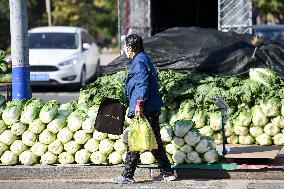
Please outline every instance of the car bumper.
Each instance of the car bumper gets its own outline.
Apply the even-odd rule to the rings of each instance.
[[[48,71],[42,72],[32,72],[31,70],[31,85],[61,85],[79,83],[80,81],[80,69],[76,69],[76,67],[75,67],[69,66],[71,67],[62,68],[57,71],[47,72]],[[42,77],[37,77],[40,76]]]

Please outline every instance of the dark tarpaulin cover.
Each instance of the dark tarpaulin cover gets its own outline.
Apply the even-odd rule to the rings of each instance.
[[[228,32],[221,32],[217,30],[192,27],[183,27],[181,28],[172,28],[148,38],[144,39],[144,43],[145,51],[149,56],[156,68],[160,70],[170,69],[175,70],[187,70],[194,71],[221,76],[229,76],[240,75],[248,72],[250,68],[262,67],[269,68],[277,73],[284,79],[284,46],[279,44],[275,44],[264,41],[257,49],[254,59],[252,56],[255,48],[251,43],[253,36],[251,35],[245,35]],[[115,73],[122,70],[128,69],[130,65],[130,60],[123,54],[101,70],[103,75],[107,75]]]

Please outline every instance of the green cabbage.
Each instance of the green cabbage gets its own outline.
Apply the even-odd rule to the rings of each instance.
[[[238,135],[244,135],[248,134],[249,130],[248,127],[246,127],[235,125],[234,128],[234,133]]]
[[[140,162],[143,164],[151,164],[155,163],[156,159],[155,161],[155,158],[151,152],[147,151],[145,152],[143,152],[140,156]]]
[[[10,149],[15,155],[19,156],[23,151],[27,150],[27,146],[24,144],[23,144],[21,140],[16,140],[11,144]]]
[[[213,112],[215,113],[210,113],[209,116],[209,125],[213,131],[217,131],[221,130],[222,126],[222,117],[220,112]]]
[[[67,117],[74,111],[77,109],[77,103],[75,101],[71,101],[71,102],[65,104],[61,104],[58,110],[58,115],[66,118]]]
[[[46,127],[46,125],[39,119],[37,119],[33,121],[29,124],[29,129],[32,133],[36,134],[40,134]]]
[[[26,131],[22,134],[22,141],[25,145],[29,146],[33,146],[35,143],[37,139],[37,136],[33,133],[28,130]]]
[[[118,153],[123,154],[126,150],[127,152],[127,146],[123,141],[122,139],[118,139],[120,140],[116,140],[113,146],[115,151],[120,152]]]
[[[51,165],[56,163],[58,158],[56,155],[48,151],[49,152],[47,152],[42,155],[40,160],[41,164],[46,165]]]
[[[207,119],[206,118],[206,112],[202,110],[196,110],[196,111],[192,119],[192,120],[195,124],[195,128],[201,128],[205,126],[206,124]]]
[[[272,98],[267,101],[268,102],[261,101],[260,105],[264,114],[268,117],[275,117],[279,115],[280,115],[280,113],[281,103],[279,99],[272,97]]]
[[[184,137],[189,130],[193,127],[194,123],[192,121],[188,120],[179,120],[175,122],[174,128],[174,132],[176,136],[180,137]]]
[[[52,100],[48,102],[42,107],[42,108],[39,114],[39,116],[40,120],[44,123],[48,123],[52,121],[56,116],[58,112],[59,106],[59,102],[56,100]]]
[[[58,161],[61,163],[59,164],[71,164],[75,162],[75,160],[74,155],[71,154],[67,152],[65,152],[61,153],[58,157]]]
[[[79,164],[85,164],[89,162],[91,154],[88,150],[84,149],[82,149],[78,151],[75,153],[75,161]]]
[[[65,144],[64,145],[64,150],[71,154],[75,154],[79,149],[80,151],[81,146],[74,141],[71,141]]]
[[[199,142],[201,137],[200,136],[196,131],[190,131],[185,135],[184,139],[186,143],[190,146],[194,146]]]
[[[246,127],[250,125],[252,118],[252,114],[250,110],[248,109],[244,109],[240,111],[234,122],[235,126],[237,126]]]
[[[122,154],[121,154],[118,152],[115,151],[110,154],[109,155],[108,160],[109,158],[109,163],[114,164],[119,164],[123,162],[122,159]]]
[[[0,136],[0,142],[1,142],[7,145],[11,145],[17,138],[16,136],[12,134],[10,130],[5,130]]]
[[[284,117],[280,116],[278,116],[276,117],[271,119],[271,122],[276,126],[282,129],[283,127],[284,129]]]
[[[284,144],[284,134],[283,133],[280,133],[276,134],[273,138],[273,140],[275,145],[279,145],[283,146]]]
[[[44,103],[41,99],[37,98],[33,98],[29,100],[28,100],[23,108],[23,111],[21,115],[20,121],[23,123],[28,124],[37,118],[38,118],[40,111],[44,104]]]
[[[43,130],[41,134],[39,136],[39,141],[44,144],[48,144],[47,145],[49,144],[56,139],[56,135],[52,133],[46,129],[44,130]]]
[[[284,99],[282,99],[281,102],[281,115],[284,116]]]
[[[98,113],[99,106],[95,105],[91,107],[88,109],[87,115],[90,117],[96,118],[97,117],[97,113]]]
[[[273,136],[280,132],[280,128],[271,123],[268,124],[264,126],[264,131],[267,135],[272,136]]]
[[[240,135],[242,136],[239,136],[239,144],[246,145],[250,145],[255,143],[255,139],[252,135],[248,134],[244,136]]]
[[[201,135],[211,137],[212,136],[214,132],[211,128],[210,126],[204,126],[203,128],[199,129],[199,131]]]
[[[203,153],[207,152],[210,148],[208,140],[204,139],[201,139],[199,143],[195,146],[195,150],[199,153]]]
[[[165,142],[170,142],[172,140],[173,136],[173,131],[172,129],[169,125],[165,125],[161,128],[160,132],[162,141]]]
[[[95,164],[102,164],[107,162],[107,158],[106,158],[105,154],[104,154],[99,151],[95,151],[97,152],[92,153],[90,157],[91,161]]]
[[[175,164],[183,164],[187,156],[186,155],[184,152],[177,150],[179,151],[174,152],[174,154],[172,156],[172,160],[173,160]]]
[[[120,135],[118,135],[108,134],[108,138],[112,140],[116,140],[120,139]]]
[[[82,125],[82,123],[86,118],[86,113],[84,111],[80,110],[77,110],[73,112],[68,116],[67,121],[67,125],[71,131],[75,132],[76,131],[80,129]]]
[[[265,68],[251,68],[249,72],[250,78],[252,80],[262,84],[269,88],[271,88],[271,86],[273,86],[278,78],[277,74],[270,70],[271,69]]]
[[[111,153],[112,152],[114,148],[113,149],[114,142],[108,139],[104,139],[100,141],[99,147],[99,151],[104,154],[106,155]]]
[[[1,157],[1,160],[2,164],[7,165],[16,165],[18,162],[18,156],[17,156],[10,151],[5,151]]]
[[[259,135],[263,134],[263,128],[261,127],[251,127],[249,131],[252,136],[255,137],[259,136]]]
[[[226,123],[224,128],[225,130],[225,136],[228,137],[233,135],[234,133],[234,129],[233,124],[231,119],[228,119]]]
[[[175,145],[175,147],[179,149],[180,148],[184,145],[185,142],[183,138],[178,137],[174,136],[173,140],[170,142]]]
[[[168,112],[166,110],[162,109],[161,112],[160,116],[159,117],[159,123],[167,123],[168,121]]]
[[[180,148],[180,152],[181,151],[187,154],[187,153],[191,153],[189,152],[193,151],[192,147],[186,144],[184,145]]]
[[[126,152],[122,154],[122,158],[123,162],[125,162],[127,153],[127,150]]]
[[[170,143],[171,144],[167,144],[165,147],[166,152],[170,154],[173,154],[178,150],[175,145]]]
[[[59,132],[61,129],[65,127],[67,123],[66,122],[66,118],[61,116],[58,116],[49,123],[48,122],[47,129],[48,130],[53,133],[55,134]]]
[[[68,127],[66,127],[62,129],[57,133],[57,138],[64,144],[70,141],[71,141],[71,140],[73,137],[73,132],[71,131],[70,130]]]
[[[103,133],[96,130],[93,132],[93,138],[97,140],[101,140],[106,139],[108,135],[106,134],[108,133]]]
[[[271,145],[272,143],[271,137],[268,135],[264,133],[263,134],[258,136],[258,137],[255,138],[257,143],[257,144],[262,145]]]
[[[30,149],[35,155],[40,156],[41,156],[47,151],[48,147],[48,146],[39,142],[36,142]]]
[[[192,100],[185,100],[187,101],[183,101],[180,106],[177,116],[177,119],[180,120],[189,120],[193,118],[194,114],[196,109],[194,103],[193,104]]]
[[[99,150],[99,141],[94,139],[95,138],[92,138],[90,139],[85,143],[84,148],[93,153],[94,152]]]
[[[27,125],[24,124],[20,122],[16,122],[18,123],[14,123],[11,127],[11,133],[16,136],[21,136],[26,130],[27,129]]]
[[[91,138],[92,138],[91,134],[85,133],[85,131],[81,130],[79,130],[75,132],[73,137],[76,143],[80,144],[84,144]]]
[[[218,152],[215,150],[210,150],[208,151],[203,155],[204,159],[207,163],[216,163],[214,162],[218,161]]]
[[[15,123],[20,120],[21,115],[23,106],[24,106],[24,101],[18,100],[13,100],[9,102],[8,102],[6,107],[2,114],[2,118],[4,121],[6,125],[11,125]]]
[[[7,150],[10,148],[5,144],[1,142],[0,143],[0,156]]]
[[[37,160],[37,158],[31,151],[27,150],[23,152],[19,155],[19,162],[20,160],[21,164],[26,165],[32,165],[36,164]]]
[[[222,138],[223,140],[222,134],[217,132],[218,133],[214,133],[213,136],[214,142],[217,144],[222,144],[223,142]]]
[[[82,122],[82,129],[87,133],[93,133],[93,132],[95,129],[95,124],[96,118],[94,117],[88,117],[85,119],[86,120]]]
[[[60,140],[57,139],[55,140],[48,145],[48,151],[52,152],[54,154],[59,155],[63,150],[63,145],[60,141]]]
[[[196,161],[200,158],[198,152],[194,151],[191,152],[186,155],[186,159],[185,159],[187,163],[192,163]]]
[[[266,123],[267,125],[268,119],[263,112],[260,106],[259,105],[255,105],[252,109],[252,121],[254,126],[262,127],[262,125],[263,127]]]
[[[231,136],[227,138],[227,142],[230,144],[238,144],[239,140],[239,139],[238,135],[233,134],[232,136],[231,134]]]
[[[1,134],[6,130],[7,130],[8,127],[6,127],[8,126],[4,124],[6,123],[2,120],[0,120],[0,134]]]

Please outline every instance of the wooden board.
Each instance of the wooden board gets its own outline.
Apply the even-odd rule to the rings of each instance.
[[[282,146],[266,146],[248,145],[238,145],[236,146],[231,146],[230,148],[231,150],[225,156],[225,158],[260,158],[271,159],[275,159],[277,155],[280,151],[282,148]]]

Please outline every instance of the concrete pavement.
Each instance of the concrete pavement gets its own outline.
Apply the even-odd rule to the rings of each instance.
[[[52,189],[92,189],[96,188],[107,189],[111,188],[118,189],[116,188],[135,189],[146,189],[150,188],[154,189],[158,188],[167,189],[185,188],[194,189],[284,189],[284,180],[272,180],[274,181],[266,180],[259,181],[257,180],[181,180],[170,182],[164,182],[148,180],[137,180],[137,183],[129,184],[119,185],[112,183],[110,179],[106,180],[94,179],[77,179],[73,180],[59,179],[52,180],[48,179],[49,180],[10,180],[0,181],[0,189]]]

